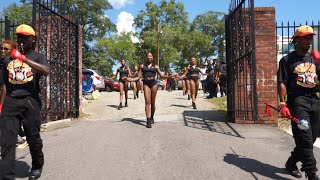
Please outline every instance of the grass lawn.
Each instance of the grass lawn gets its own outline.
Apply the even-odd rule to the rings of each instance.
[[[221,97],[209,99],[207,100],[216,106],[215,110],[219,111],[223,111],[227,112],[227,97],[226,96],[222,97]]]
[[[222,112],[227,113],[227,100],[226,95],[225,97],[222,97],[209,99],[207,100],[216,106],[215,107],[214,110]],[[278,127],[283,130],[286,131],[291,131],[291,121],[287,119],[284,119],[279,117],[278,122]]]

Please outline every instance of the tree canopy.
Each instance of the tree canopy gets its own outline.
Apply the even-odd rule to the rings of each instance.
[[[139,40],[138,44],[131,41],[132,33],[125,33],[117,34],[115,25],[106,15],[112,7],[107,0],[66,0],[67,5],[65,5],[72,16],[82,27],[83,35],[83,65],[88,68],[97,69],[104,75],[112,74],[112,67],[122,59],[127,60],[131,67],[144,62],[146,53],[151,51],[154,56],[154,61],[156,64],[159,57],[159,65],[161,70],[166,72],[173,68],[173,70],[180,71],[188,64],[191,57],[197,57],[199,65],[212,56],[217,56],[224,58],[225,54],[224,19],[224,13],[209,11],[198,15],[190,23],[183,3],[172,0],[162,0],[157,4],[152,1],[147,2],[144,9],[140,10],[134,20],[134,26],[137,32],[135,35]],[[5,8],[3,14],[18,23],[26,23],[30,22],[32,12],[31,9],[32,0],[21,0],[25,2],[20,7],[16,4],[12,4]]]

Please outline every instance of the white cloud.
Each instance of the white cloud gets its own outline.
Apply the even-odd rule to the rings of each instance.
[[[108,0],[109,2],[113,7],[113,8],[118,9],[119,9],[127,5],[128,4],[134,4],[134,0]]]
[[[119,34],[122,32],[130,32],[135,33],[135,29],[133,27],[134,19],[133,15],[127,12],[123,11],[117,16],[117,23],[116,23],[118,35]],[[137,42],[138,41],[136,37],[132,36],[131,38],[133,42]]]

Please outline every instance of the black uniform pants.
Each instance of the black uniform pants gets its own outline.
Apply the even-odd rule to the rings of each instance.
[[[217,84],[214,83],[214,77],[212,76],[208,77],[207,78],[207,90],[209,93],[209,97],[217,97]]]
[[[297,124],[292,122],[292,131],[296,146],[291,153],[289,160],[295,163],[300,161],[302,164],[302,171],[309,172],[316,172],[317,170],[316,164],[317,164],[313,151],[313,145],[317,138],[319,133],[320,125],[320,113],[319,108],[320,110],[319,98],[315,94],[311,95],[305,95],[301,96],[293,95],[288,95],[288,107],[292,115],[300,120],[303,119],[308,121],[309,125],[309,130],[300,130],[297,126]]]
[[[39,169],[43,167],[44,161],[44,156],[42,150],[43,145],[42,140],[40,136],[40,103],[33,98],[29,96],[20,98],[15,98],[8,96],[6,96],[2,111],[0,118],[0,127],[1,137],[0,141],[1,147],[1,156],[2,158],[0,162],[0,179],[14,179],[15,163],[15,158],[17,138],[20,128],[22,120],[23,126],[29,146],[32,159],[32,169]]]
[[[220,81],[220,91],[222,97],[224,94],[224,97],[227,93],[227,80],[226,75],[222,75],[219,77]]]

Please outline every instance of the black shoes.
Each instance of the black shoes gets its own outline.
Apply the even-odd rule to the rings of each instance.
[[[291,175],[297,178],[302,178],[302,175],[297,166],[296,163],[291,162],[289,159],[288,160],[285,165],[286,169],[290,175]]]
[[[190,100],[190,95],[188,95],[188,100]]]
[[[40,169],[31,169],[30,175],[29,176],[29,180],[35,180],[39,178],[40,178],[42,172],[42,168]]]
[[[118,110],[121,110],[119,109],[123,107],[122,104],[123,103],[120,103],[118,107]]]
[[[317,173],[306,173],[306,178],[309,180],[319,180],[319,177],[315,174]]]
[[[197,109],[196,105],[193,101],[192,105],[193,109]]]
[[[136,95],[134,95],[134,101],[136,99]]]
[[[136,95],[137,98],[139,98],[139,92],[137,92]]]
[[[125,105],[125,107],[128,107],[128,104],[126,100]]]
[[[152,116],[151,119],[151,124],[154,124],[154,120]]]
[[[147,118],[147,122],[146,127],[148,128],[152,128],[152,124],[151,126],[152,122],[151,118]]]

